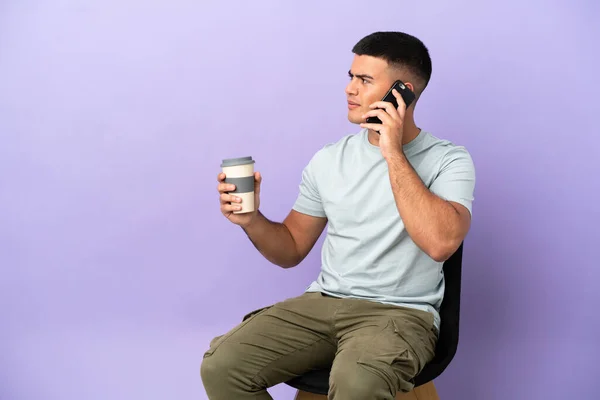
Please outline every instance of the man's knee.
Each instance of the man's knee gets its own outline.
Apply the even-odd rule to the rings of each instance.
[[[229,368],[233,361],[227,357],[223,357],[224,353],[220,352],[213,355],[210,350],[205,354],[201,363],[200,370],[201,377],[203,384],[208,392],[210,387],[215,387],[222,386],[225,382],[229,373]]]
[[[200,368],[200,373],[203,384],[208,394],[213,390],[221,392],[224,390],[241,390],[242,392],[253,391],[262,389],[264,385],[256,380],[255,366],[245,357],[238,344],[225,342],[211,347],[204,355]]]
[[[244,380],[240,369],[244,360],[240,360],[239,353],[233,349],[227,344],[220,344],[217,349],[212,346],[204,355],[200,368],[201,379],[207,391],[210,392],[210,388],[220,388],[222,391],[224,387],[228,387],[232,385],[238,386]]]
[[[330,394],[333,399],[356,400],[373,399],[371,398],[384,399],[394,399],[396,394],[395,386],[391,381],[390,371],[385,371],[375,370],[368,366],[355,362],[351,362],[345,365],[339,365],[331,371],[330,380]]]

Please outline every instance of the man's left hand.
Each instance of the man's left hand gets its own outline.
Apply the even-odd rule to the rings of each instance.
[[[373,130],[380,134],[379,146],[382,154],[386,159],[391,156],[402,153],[403,122],[406,110],[406,106],[404,100],[395,88],[392,93],[396,97],[398,104],[398,109],[394,108],[392,103],[380,101],[374,103],[370,105],[371,110],[363,115],[364,119],[371,117],[378,117],[382,122],[381,124],[377,123],[360,123],[361,127]]]

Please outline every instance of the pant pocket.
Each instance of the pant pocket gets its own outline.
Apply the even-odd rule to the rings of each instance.
[[[268,309],[272,307],[273,306],[266,306],[268,307],[263,307],[253,311],[247,314],[243,317],[242,321],[246,321],[247,319],[251,318]]]
[[[435,349],[435,341],[432,340],[434,332],[430,329],[428,330],[421,326],[417,325],[412,325],[404,319],[392,318],[392,324],[394,329],[394,333],[401,339],[413,357],[415,372],[415,376],[422,371],[426,364],[433,358]]]
[[[377,374],[385,379],[392,391],[402,390],[403,391],[409,391],[413,389],[413,384],[412,380],[417,373],[419,368],[419,362],[412,348],[401,335],[397,333],[396,325],[392,319],[388,319],[385,327],[365,344],[358,358],[357,363]]]
[[[212,339],[209,345],[209,349],[205,352],[203,358],[206,358],[214,354],[221,344],[238,331],[253,319],[264,311],[268,310],[272,306],[267,306],[253,311],[247,314],[243,317],[242,322],[225,334],[216,337]]]

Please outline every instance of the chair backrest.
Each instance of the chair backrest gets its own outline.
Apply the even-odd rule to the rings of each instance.
[[[424,367],[423,371],[415,378],[415,386],[419,386],[433,380],[441,374],[451,362],[456,353],[458,345],[459,333],[460,301],[461,285],[462,264],[463,242],[458,249],[449,259],[444,262],[443,269],[445,284],[445,288],[444,297],[440,309],[440,331],[438,341],[436,347],[434,359]]]

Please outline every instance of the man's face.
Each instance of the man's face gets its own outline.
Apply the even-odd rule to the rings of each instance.
[[[350,122],[357,124],[365,121],[361,116],[370,110],[369,106],[376,101],[380,101],[391,87],[395,80],[392,75],[392,70],[386,61],[379,58],[363,55],[355,55],[349,73],[350,81],[345,90],[347,95],[348,107],[348,118]]]

